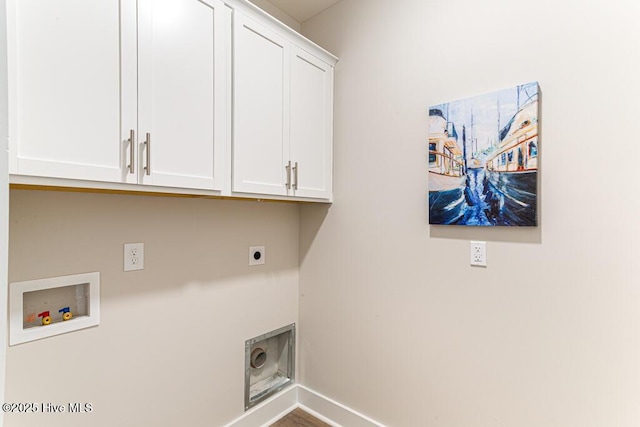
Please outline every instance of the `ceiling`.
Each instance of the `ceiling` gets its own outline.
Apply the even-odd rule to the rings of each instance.
[[[341,0],[267,0],[272,4],[296,20],[301,23],[307,20],[335,4]]]

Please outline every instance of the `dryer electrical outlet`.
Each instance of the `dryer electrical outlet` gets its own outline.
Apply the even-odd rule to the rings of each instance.
[[[266,261],[266,246],[253,246],[249,248],[249,266],[263,265]]]

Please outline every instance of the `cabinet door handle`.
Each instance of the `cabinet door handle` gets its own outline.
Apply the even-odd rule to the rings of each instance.
[[[146,165],[144,168],[146,175],[150,175],[151,174],[150,161],[151,159],[150,154],[150,150],[151,138],[150,133],[146,133],[146,139],[144,145],[145,143],[146,149]]]
[[[135,172],[134,160],[135,148],[134,149],[135,143],[135,130],[130,130],[129,146],[130,156],[130,162],[128,166],[129,172],[130,174],[134,174]]]
[[[298,188],[298,170],[299,172],[298,164],[296,161],[293,168],[294,181],[293,182],[292,188],[295,190],[299,189]]]
[[[286,188],[288,191],[291,187],[291,161],[289,161],[286,167],[286,172],[287,176],[286,181]]]

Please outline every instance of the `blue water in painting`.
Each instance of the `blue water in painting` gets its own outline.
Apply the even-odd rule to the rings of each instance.
[[[462,189],[429,193],[429,224],[448,224],[478,226],[535,226],[537,222],[537,203],[536,192],[537,172],[506,173],[488,172],[483,168],[467,169],[466,186]]]
[[[466,205],[462,188],[453,190],[436,192],[429,192],[429,220],[430,224],[456,224],[463,216],[464,210]]]
[[[481,226],[492,225],[485,214],[487,207],[485,200],[486,193],[485,176],[485,171],[483,167],[482,169],[469,169],[467,172],[467,179],[465,191],[465,198],[467,205],[463,219],[460,223],[466,225],[479,225]]]

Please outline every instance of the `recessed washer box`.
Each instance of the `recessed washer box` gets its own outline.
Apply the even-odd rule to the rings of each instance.
[[[15,345],[98,325],[100,321],[100,274],[96,272],[11,283],[9,287],[10,322],[10,334],[9,345]]]
[[[250,408],[295,382],[295,323],[249,340],[245,341],[245,410]]]

